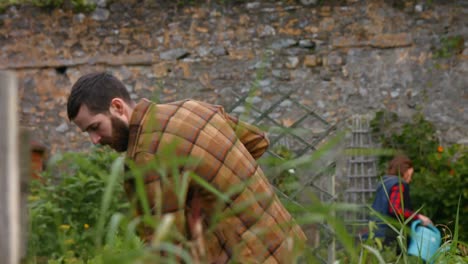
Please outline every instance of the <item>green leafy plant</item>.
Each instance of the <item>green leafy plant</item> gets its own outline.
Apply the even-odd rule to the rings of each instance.
[[[74,257],[79,257],[86,260],[93,255],[93,241],[98,220],[103,217],[106,223],[113,213],[126,210],[130,207],[123,196],[123,188],[118,188],[109,201],[108,210],[102,211],[99,206],[103,197],[111,164],[116,161],[117,154],[97,149],[89,153],[67,153],[53,158],[49,164],[47,169],[42,175],[45,182],[34,181],[31,187],[29,199],[30,231],[28,255],[36,257],[54,258],[66,255],[69,251],[73,252]]]

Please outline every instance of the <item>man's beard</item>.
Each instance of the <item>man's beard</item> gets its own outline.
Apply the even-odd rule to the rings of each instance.
[[[119,152],[123,152],[127,150],[128,146],[129,134],[129,129],[127,124],[126,124],[120,119],[114,116],[111,116],[112,134],[113,135],[109,138],[105,138],[104,140],[101,140],[101,144],[106,145],[108,145],[115,150]]]

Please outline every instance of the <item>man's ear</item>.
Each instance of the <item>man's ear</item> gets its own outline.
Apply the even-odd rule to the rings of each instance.
[[[118,98],[113,98],[111,101],[109,109],[109,111],[112,115],[113,114],[120,116],[125,114],[125,103],[122,99]]]

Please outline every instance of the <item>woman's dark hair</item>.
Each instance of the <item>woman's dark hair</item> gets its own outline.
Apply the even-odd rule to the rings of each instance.
[[[112,98],[121,98],[128,104],[132,104],[132,101],[128,92],[122,82],[110,74],[103,72],[99,73],[93,73],[87,74],[79,78],[77,82],[73,86],[67,102],[67,109],[68,119],[73,120],[77,115],[82,104],[86,105],[91,113],[95,114],[108,112]]]
[[[413,162],[407,157],[403,155],[400,155],[395,157],[389,162],[387,170],[387,175],[398,175],[402,176],[405,171],[411,168],[413,168]]]

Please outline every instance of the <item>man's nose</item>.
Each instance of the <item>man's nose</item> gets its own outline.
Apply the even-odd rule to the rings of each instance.
[[[102,137],[95,133],[90,133],[89,135],[92,142],[92,143],[96,145],[97,144],[99,144],[101,138]]]

